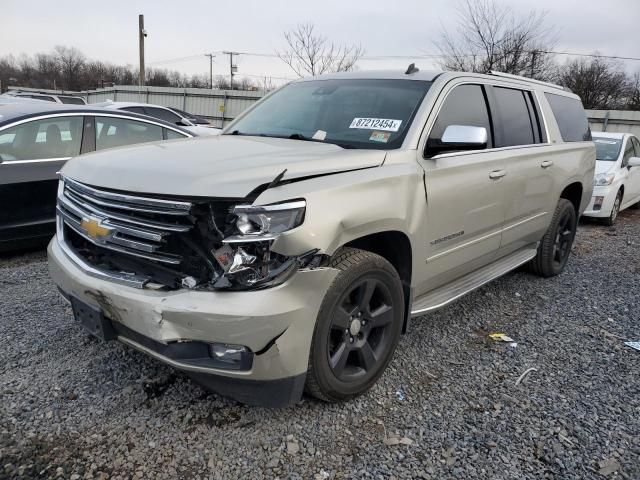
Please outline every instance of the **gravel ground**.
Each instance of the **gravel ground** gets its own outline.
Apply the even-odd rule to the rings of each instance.
[[[331,405],[309,399],[290,409],[274,410],[246,407],[203,390],[183,375],[117,343],[102,344],[84,335],[49,279],[42,252],[0,260],[0,472],[0,477],[93,478],[421,478],[555,478],[640,478],[640,353],[622,344],[626,340],[640,340],[638,288],[640,284],[640,211],[623,212],[615,229],[589,223],[582,225],[566,272],[547,281],[522,272],[513,273],[469,295],[445,309],[413,322],[385,376],[368,394],[346,404]],[[487,339],[487,332],[504,332],[516,341],[517,347]],[[536,368],[517,385],[521,373]]]

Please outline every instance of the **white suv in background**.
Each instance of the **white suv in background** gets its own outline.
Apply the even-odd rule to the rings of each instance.
[[[605,224],[610,225],[614,224],[619,212],[631,206],[636,208],[640,207],[640,141],[633,135],[626,133],[612,133],[598,132],[593,134],[593,140],[596,146],[596,165],[594,183],[594,189],[592,199],[584,215],[590,217],[600,218]]]

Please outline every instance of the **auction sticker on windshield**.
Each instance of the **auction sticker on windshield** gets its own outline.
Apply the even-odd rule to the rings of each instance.
[[[375,130],[380,130],[396,132],[399,130],[402,120],[389,119],[373,118],[358,118],[354,118],[349,127],[349,128]]]

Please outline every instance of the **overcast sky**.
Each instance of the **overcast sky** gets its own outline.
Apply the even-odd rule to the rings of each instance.
[[[208,73],[208,60],[203,53],[227,50],[271,55],[284,46],[283,32],[302,22],[313,22],[319,32],[337,43],[360,43],[368,56],[437,54],[434,43],[442,29],[455,27],[455,1],[439,0],[298,0],[294,1],[274,0],[172,0],[115,0],[105,1],[67,0],[45,1],[23,0],[0,0],[0,56],[49,52],[57,44],[77,47],[89,58],[120,64],[138,64],[138,14],[144,14],[147,32],[146,51],[147,66],[167,68],[189,74]],[[532,6],[548,12],[547,23],[558,28],[557,50],[585,53],[599,52],[606,55],[640,57],[640,0],[509,0],[518,13],[527,14]],[[238,59],[239,75],[293,77],[293,73],[277,58],[243,55]],[[424,59],[362,59],[358,64],[359,69],[402,68],[413,60],[422,68],[435,67],[434,62]],[[214,65],[214,74],[228,73],[228,57],[218,53]],[[640,62],[624,62],[629,72],[640,71]]]

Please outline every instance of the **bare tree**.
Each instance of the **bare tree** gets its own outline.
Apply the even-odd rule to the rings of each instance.
[[[545,25],[546,13],[533,11],[525,16],[518,16],[511,7],[498,4],[495,0],[464,0],[458,6],[458,27],[452,32],[444,30],[436,44],[442,56],[441,65],[446,70],[479,72],[486,73],[493,70],[540,79],[549,79],[554,73],[553,57],[549,54],[555,43],[555,33],[553,28]]]
[[[588,109],[617,109],[626,108],[632,86],[621,64],[613,62],[600,58],[574,60],[570,61],[560,68],[556,80],[559,84],[568,88],[581,97],[584,107]]]
[[[631,80],[627,104],[627,109],[632,110],[640,110],[640,72],[636,72]]]
[[[331,42],[325,37],[315,32],[315,25],[308,23],[299,25],[294,29],[283,34],[287,43],[287,50],[278,53],[279,58],[287,64],[299,77],[319,75],[330,72],[349,71],[353,69],[356,63],[365,52],[360,45],[337,45]]]
[[[63,88],[71,90],[79,88],[79,82],[82,70],[85,65],[85,57],[83,53],[74,47],[67,47],[58,45],[54,49],[54,54],[57,60],[64,84]]]

